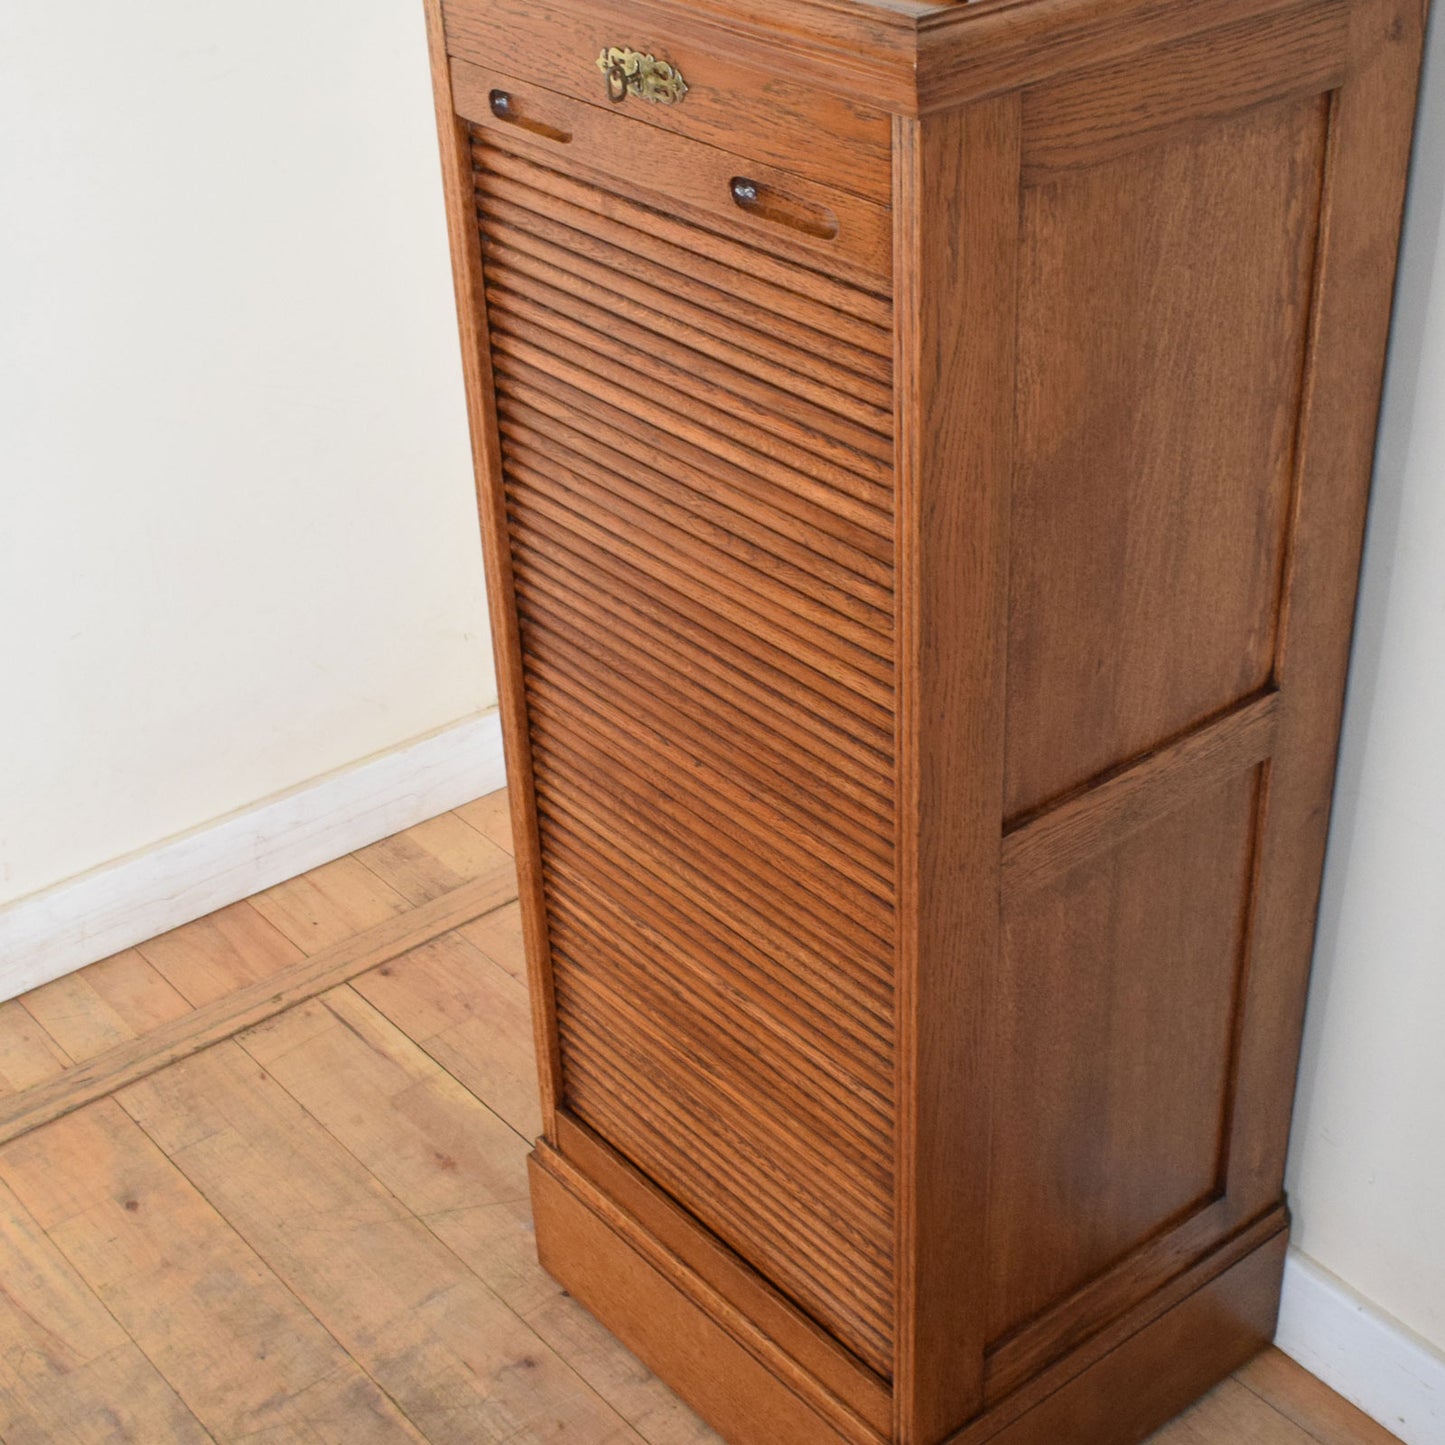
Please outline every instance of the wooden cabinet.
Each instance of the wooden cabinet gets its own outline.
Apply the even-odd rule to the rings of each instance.
[[[443,0],[430,11],[435,78],[519,857],[546,1131],[532,1162],[539,1252],[558,1278],[737,1445],[1133,1442],[1255,1351],[1271,1335],[1287,1228],[1282,1181],[1423,29],[1421,5],[1391,0]]]

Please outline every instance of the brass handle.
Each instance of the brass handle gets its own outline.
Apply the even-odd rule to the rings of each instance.
[[[674,66],[653,56],[624,47],[612,46],[603,48],[595,64],[603,73],[607,97],[613,104],[620,104],[631,95],[652,103],[673,104],[679,102],[689,89],[681,74]]]

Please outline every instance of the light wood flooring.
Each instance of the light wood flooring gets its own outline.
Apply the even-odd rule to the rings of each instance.
[[[523,1161],[539,1126],[506,801],[496,793],[0,1006],[0,1439],[7,1445],[68,1445],[72,1442],[458,1442],[695,1445],[718,1438],[539,1270],[532,1248]],[[1384,1445],[1393,1438],[1272,1350],[1157,1435],[1153,1445]]]

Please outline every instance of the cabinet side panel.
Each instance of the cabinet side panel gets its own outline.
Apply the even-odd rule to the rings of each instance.
[[[1321,183],[1327,100],[1316,96],[1266,107],[1099,165],[1059,173],[1024,190],[1020,292],[1019,457],[1013,500],[1008,668],[1008,814],[1027,813],[1213,715],[1264,685],[1271,676]]]
[[[1202,1207],[1217,1190],[1243,945],[1247,919],[1259,769],[1246,770],[1043,886],[1025,886],[1006,895],[1003,954],[996,1006],[1000,1042],[995,1097],[1000,1125],[994,1132],[990,1176],[995,1224],[990,1255],[990,1334],[995,1339],[1072,1292],[1173,1222]]]
[[[889,299],[775,257],[630,194],[621,153],[616,188],[572,172],[564,144],[470,130],[512,577],[515,585],[565,1106],[878,1373],[892,1371],[893,714],[891,329]]]
[[[1171,88],[1165,118],[1085,76],[1026,99],[1019,360],[1019,451],[1011,523],[1004,961],[999,1029],[1015,1071],[1002,1074],[995,1117],[988,1395],[999,1401],[1210,1251],[1278,1209],[1335,749],[1421,35],[1421,8],[1405,0],[1300,6],[1267,27],[1235,27],[1254,51],[1230,50],[1238,112],[1220,115],[1215,90],[1200,90],[1194,110]]]

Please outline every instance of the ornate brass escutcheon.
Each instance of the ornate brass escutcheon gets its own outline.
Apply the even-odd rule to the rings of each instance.
[[[672,104],[681,100],[689,89],[680,72],[667,62],[659,61],[652,55],[621,47],[603,48],[596,62],[604,76],[609,100],[616,104],[624,101],[629,94],[654,103]]]

